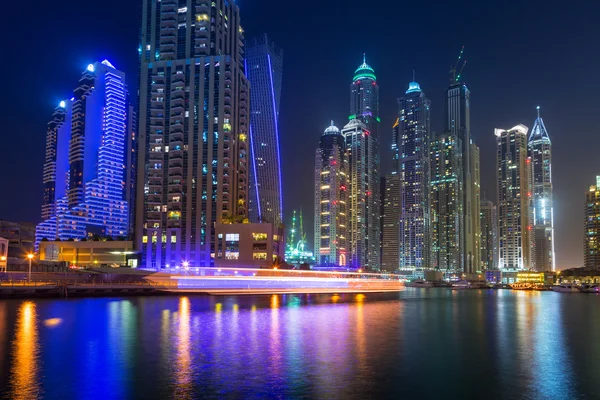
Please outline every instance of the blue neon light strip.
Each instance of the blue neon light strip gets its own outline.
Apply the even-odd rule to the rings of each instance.
[[[272,69],[270,54],[267,54],[269,66],[271,88],[273,107],[275,127],[276,134],[277,152],[278,163],[279,183],[280,211],[279,209],[280,217],[280,221],[283,221],[282,214],[283,210],[282,191],[282,183],[281,170],[280,155],[279,138],[278,125],[278,121],[275,100]]]
[[[249,130],[250,142],[252,154],[252,163],[254,174],[254,182],[256,194],[256,201],[258,209],[258,219],[262,224],[262,214],[260,204],[259,192],[258,187],[257,181],[256,160],[255,151],[253,143],[252,123],[250,121],[249,126]],[[248,72],[246,60],[244,60],[244,66],[245,72],[248,78]],[[253,118],[250,112],[250,120]]]

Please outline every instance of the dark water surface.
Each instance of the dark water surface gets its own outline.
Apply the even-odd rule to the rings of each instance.
[[[20,399],[120,399],[269,398],[364,399],[368,398],[561,399],[600,399],[600,297],[596,295],[501,291],[454,291],[443,289],[408,289],[399,294],[373,295],[298,295],[242,297],[148,297],[51,300],[0,300],[0,397]]]

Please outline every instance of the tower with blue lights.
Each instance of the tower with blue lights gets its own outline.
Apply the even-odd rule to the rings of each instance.
[[[538,114],[528,139],[528,145],[531,162],[532,178],[532,219],[533,223],[532,234],[531,268],[540,271],[553,271],[555,267],[554,244],[553,207],[552,162],[552,144],[545,126],[539,112],[541,107],[537,107]]]
[[[364,209],[354,211],[362,216],[359,222],[361,226],[361,232],[348,232],[349,236],[360,236],[361,247],[355,249],[361,253],[352,255],[354,262],[361,262],[360,267],[375,271],[380,270],[380,210],[379,157],[379,144],[378,127],[380,122],[379,113],[379,90],[376,80],[374,69],[366,63],[366,58],[364,55],[363,62],[355,71],[350,88],[350,122],[342,131],[346,139],[346,143],[349,153],[349,171],[362,171],[364,176],[354,178],[358,179],[355,184],[363,183],[363,187],[356,188],[355,193],[364,193]],[[357,135],[367,135],[364,140]],[[352,215],[352,206],[348,209]]]
[[[140,56],[140,68],[137,207],[136,220],[136,247],[142,251],[141,267],[158,270],[184,266],[193,268],[214,265],[214,259],[224,255],[215,252],[217,237],[215,230],[216,223],[244,222],[248,216],[249,175],[249,111],[250,100],[249,85],[245,73],[245,42],[239,7],[231,0],[198,0],[183,2],[176,0],[144,0],[142,6]]]
[[[72,98],[59,103],[48,126],[46,137],[46,154],[43,177],[44,185],[44,200],[42,208],[42,222],[36,228],[36,243],[43,239],[54,240],[82,239],[91,234],[96,234],[111,237],[128,236],[130,215],[126,182],[131,182],[131,166],[127,164],[128,151],[132,151],[131,135],[131,117],[124,72],[118,71],[108,60],[88,65],[81,78]]]
[[[429,192],[430,184],[429,146],[430,126],[430,101],[425,96],[418,83],[413,81],[409,85],[408,89],[403,97],[398,99],[399,108],[398,113],[397,163],[400,186],[400,209],[398,226],[399,230],[398,240],[399,270],[419,270],[430,268],[430,196]]]
[[[280,146],[279,113],[281,94],[283,53],[265,34],[250,41],[247,46],[245,63],[246,75],[250,83],[250,157],[249,182],[250,188],[248,209],[251,222],[267,222],[277,224],[281,224],[283,209]]]

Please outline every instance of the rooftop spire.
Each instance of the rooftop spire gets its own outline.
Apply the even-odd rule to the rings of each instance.
[[[549,136],[543,121],[540,116],[540,106],[536,106],[537,113],[537,117],[534,123],[534,125],[529,136],[528,142],[532,142],[543,141],[551,143]]]
[[[540,106],[538,106],[536,107],[537,111],[537,115],[539,119],[540,117]]]
[[[363,64],[366,64],[366,53],[363,53]]]

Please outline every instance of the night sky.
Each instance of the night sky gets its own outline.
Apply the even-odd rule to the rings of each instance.
[[[284,50],[283,84],[280,117],[285,219],[289,220],[292,209],[304,209],[306,234],[312,248],[312,218],[314,155],[319,137],[332,118],[340,129],[348,119],[351,78],[366,51],[368,63],[375,69],[380,89],[380,124],[382,174],[391,170],[391,127],[397,112],[396,98],[404,93],[415,69],[418,83],[432,102],[432,129],[439,133],[443,128],[443,99],[449,71],[464,44],[467,63],[463,76],[471,91],[472,133],[481,149],[482,189],[495,202],[495,127],[509,128],[521,122],[532,129],[538,104],[553,144],[554,210],[558,269],[582,265],[583,214],[584,194],[600,172],[598,111],[600,87],[600,23],[600,1],[521,0],[407,1],[324,0],[320,1],[239,0],[246,37],[265,32]],[[35,0],[31,6],[37,12],[24,14],[20,2],[3,3],[3,22],[0,27],[4,53],[0,65],[3,82],[0,159],[0,219],[39,222],[46,125],[59,101],[70,96],[86,64],[108,58],[117,68],[127,73],[131,93],[137,92],[137,53],[141,0],[104,0],[100,3],[65,0],[58,2]]]

